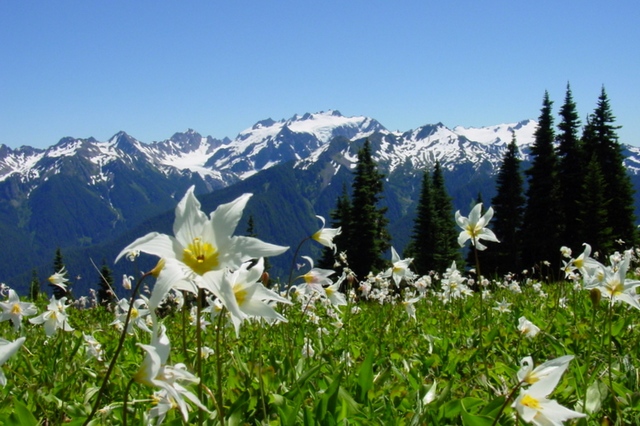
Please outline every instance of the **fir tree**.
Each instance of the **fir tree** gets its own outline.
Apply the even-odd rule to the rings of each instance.
[[[514,133],[505,153],[502,164],[496,179],[496,193],[491,202],[491,206],[494,210],[494,216],[492,222],[492,229],[501,243],[486,242],[488,249],[480,254],[487,260],[483,260],[483,270],[484,274],[493,273],[503,275],[509,272],[519,272],[521,268],[521,230],[523,223],[524,206],[526,201],[523,194],[523,178],[520,171],[521,161],[518,157],[518,149]]]
[[[422,181],[420,196],[416,211],[416,218],[411,239],[407,247],[404,252],[404,257],[413,257],[413,267],[418,274],[423,275],[435,269],[435,264],[434,257],[436,249],[436,224],[432,188],[431,177],[427,171],[424,171]]]
[[[568,83],[564,103],[560,110],[561,121],[558,125],[557,141],[559,200],[558,208],[561,221],[560,243],[575,251],[579,250],[584,240],[582,230],[577,217],[580,213],[579,206],[584,180],[585,162],[581,142],[578,134],[580,127],[580,122],[576,107],[569,84]]]
[[[455,261],[459,264],[462,260],[461,255],[460,248],[457,242],[459,232],[455,221],[451,197],[449,196],[445,186],[445,182],[439,161],[436,161],[432,175],[432,188],[434,211],[435,234],[434,243],[435,247],[434,254],[434,269],[437,271],[443,271],[450,267],[452,262]]]
[[[32,271],[32,279],[30,283],[29,294],[30,299],[35,302],[36,301],[37,301],[42,290],[41,288],[41,284],[38,275],[37,270],[34,268]]]
[[[370,271],[375,273],[385,268],[385,261],[381,256],[390,246],[390,238],[386,228],[388,220],[385,216],[386,208],[377,206],[382,197],[384,175],[378,172],[377,165],[371,156],[371,148],[368,138],[358,153],[358,161],[352,186],[353,197],[350,222],[350,236],[348,257],[351,268],[359,278],[366,277]]]
[[[106,307],[114,304],[118,301],[114,293],[114,282],[113,278],[112,273],[105,260],[103,260],[102,266],[100,272],[100,277],[98,295],[98,303],[102,306]]]
[[[615,119],[611,109],[608,97],[603,86],[594,114],[590,115],[583,133],[583,142],[587,158],[594,156],[598,161],[604,182],[605,193],[608,200],[607,213],[607,223],[611,228],[611,239],[616,240],[623,240],[628,247],[634,245],[637,239],[636,232],[633,200],[634,192],[631,182],[623,163],[624,158],[616,131],[620,127],[614,125]]]
[[[533,266],[543,261],[549,261],[555,271],[559,265],[559,242],[560,220],[558,212],[557,159],[554,147],[554,135],[552,111],[552,102],[549,98],[548,92],[545,92],[542,109],[535,135],[535,140],[531,149],[532,165],[526,172],[528,179],[527,202],[524,216],[523,239],[523,266]]]
[[[579,205],[580,212],[577,221],[582,230],[582,235],[586,241],[591,245],[593,252],[608,253],[612,248],[611,228],[608,223],[608,202],[605,191],[605,182],[600,167],[598,159],[593,154],[587,166],[585,172],[585,178],[583,183],[582,192],[587,195],[581,198]]]

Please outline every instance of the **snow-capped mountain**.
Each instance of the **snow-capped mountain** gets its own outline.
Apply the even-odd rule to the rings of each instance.
[[[396,230],[400,245],[415,204],[422,171],[430,169],[437,160],[442,165],[449,191],[457,208],[463,208],[481,192],[486,200],[494,195],[493,179],[501,163],[507,145],[515,134],[522,158],[526,161],[537,123],[531,120],[480,128],[447,127],[441,123],[425,125],[405,132],[391,132],[375,119],[363,116],[347,117],[335,111],[302,114],[278,121],[265,119],[242,131],[233,139],[204,136],[191,129],[174,135],[163,141],[144,143],[121,131],[106,141],[66,137],[45,150],[22,146],[14,150],[0,144],[0,238],[14,249],[0,261],[0,281],[24,272],[35,265],[49,261],[56,247],[66,248],[91,247],[107,244],[131,229],[146,229],[145,221],[172,209],[189,186],[195,185],[197,194],[216,193],[225,188],[226,194],[233,194],[236,186],[246,192],[272,191],[279,186],[290,191],[287,196],[269,193],[287,203],[305,198],[299,205],[312,206],[316,213],[328,216],[343,185],[350,182],[358,151],[366,137],[371,140],[374,158],[387,178],[385,200],[389,208],[392,236]],[[640,170],[640,148],[627,147],[627,167],[635,176]],[[111,259],[114,253],[104,252],[103,256]]]

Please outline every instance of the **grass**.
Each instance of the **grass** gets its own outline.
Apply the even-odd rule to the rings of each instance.
[[[271,425],[318,424],[365,424],[398,425],[447,424],[482,425],[518,423],[512,404],[518,385],[517,373],[522,359],[530,355],[536,364],[568,354],[576,355],[551,397],[570,410],[587,411],[588,418],[573,421],[577,424],[640,424],[639,358],[640,334],[638,327],[640,311],[625,304],[609,304],[609,299],[593,300],[593,294],[568,281],[541,284],[529,281],[491,282],[483,297],[482,310],[478,291],[455,298],[443,296],[443,289],[450,288],[451,277],[434,278],[422,296],[413,285],[400,292],[390,281],[375,279],[369,298],[349,296],[347,306],[333,306],[320,296],[292,296],[294,303],[277,308],[289,322],[271,324],[259,320],[244,321],[238,338],[223,309],[221,317],[204,311],[205,326],[202,330],[201,389],[196,384],[186,387],[199,396],[207,412],[190,403],[189,423]],[[5,424],[83,424],[87,420],[122,334],[113,323],[116,315],[103,307],[83,309],[68,307],[68,323],[76,330],[46,336],[43,327],[25,321],[16,333],[8,321],[0,323],[0,335],[11,342],[21,335],[27,338],[21,350],[2,366],[8,382],[0,391],[0,423]],[[132,381],[146,354],[136,343],[150,344],[150,333],[136,327],[127,335],[92,424],[145,424],[152,408],[160,406],[155,389]],[[198,354],[193,305],[182,308],[166,311],[162,320],[172,345],[168,364],[184,364],[187,371],[196,372]],[[518,319],[523,316],[542,330],[530,339],[517,330]],[[101,344],[102,358],[92,357],[84,335],[91,335]],[[169,409],[163,424],[185,424],[179,410]],[[418,295],[414,318],[409,315],[407,300]],[[37,300],[38,312],[46,310],[47,300]],[[509,308],[503,312],[493,308],[504,301]],[[125,394],[128,411],[123,419]],[[462,274],[458,286],[466,284]]]

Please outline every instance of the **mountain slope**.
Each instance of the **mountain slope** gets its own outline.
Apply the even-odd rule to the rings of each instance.
[[[93,139],[65,138],[46,150],[23,147],[13,150],[0,145],[0,236],[12,246],[11,254],[0,260],[0,279],[22,286],[30,279],[30,270],[38,265],[43,276],[48,275],[55,248],[61,247],[80,276],[97,276],[89,261],[112,260],[119,250],[134,239],[152,230],[170,233],[174,207],[189,186],[193,184],[210,212],[219,202],[229,201],[243,192],[255,192],[247,210],[253,217],[259,237],[278,244],[295,245],[317,226],[314,213],[328,217],[344,185],[350,187],[358,149],[366,137],[370,139],[376,160],[386,177],[383,203],[387,206],[394,246],[401,251],[410,235],[422,171],[430,169],[437,160],[442,164],[448,190],[456,209],[466,210],[479,193],[488,201],[495,193],[494,177],[514,131],[525,167],[537,122],[531,120],[482,128],[448,128],[441,123],[427,125],[404,132],[390,132],[374,119],[363,117],[345,117],[334,110],[277,121],[266,119],[239,133],[235,140],[204,137],[193,130],[175,134],[167,140],[145,144],[121,131],[104,143]],[[628,157],[625,163],[639,190],[640,149],[626,146]],[[273,260],[274,272],[288,275],[289,254]],[[308,254],[316,255],[320,248],[306,248]]]

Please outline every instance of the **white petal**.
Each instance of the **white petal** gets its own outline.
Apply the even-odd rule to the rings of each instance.
[[[116,262],[132,250],[136,250],[167,259],[176,258],[178,252],[180,251],[179,246],[174,238],[165,234],[161,234],[156,232],[153,232],[137,239],[122,250],[118,255],[116,259]]]
[[[195,238],[203,236],[203,230],[207,221],[207,217],[200,209],[200,204],[193,193],[194,187],[193,185],[178,204],[175,211],[175,218],[173,228],[173,232],[177,240],[184,246],[192,243]]]

